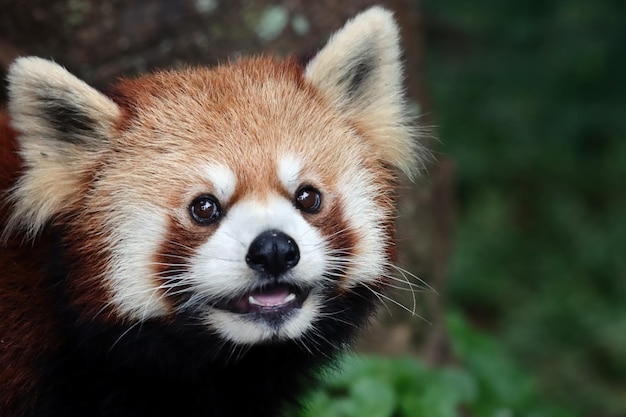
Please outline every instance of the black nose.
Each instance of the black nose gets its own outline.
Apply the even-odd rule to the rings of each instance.
[[[256,237],[251,244],[246,257],[246,261],[250,268],[260,272],[264,272],[273,276],[277,276],[294,267],[299,261],[300,256],[298,247],[294,239],[282,232],[277,230],[267,230]]]

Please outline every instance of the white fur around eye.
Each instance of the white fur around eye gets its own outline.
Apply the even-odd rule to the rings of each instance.
[[[293,195],[296,191],[300,184],[300,176],[302,164],[300,160],[294,156],[288,155],[279,159],[278,164],[278,176],[282,184],[289,193]]]
[[[235,191],[237,184],[237,178],[233,171],[228,166],[214,163],[216,164],[210,164],[205,167],[204,172],[205,177],[213,186],[215,191],[214,194],[217,199],[222,202],[228,201]]]

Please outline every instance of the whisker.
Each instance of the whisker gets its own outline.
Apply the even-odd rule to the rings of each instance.
[[[430,285],[425,281],[409,271],[396,265],[390,263],[389,266],[391,267],[400,273],[404,276],[407,275],[420,283],[427,289],[438,295],[439,295],[437,291]]]
[[[379,292],[375,290],[363,282],[364,287],[366,288],[381,299],[387,300],[392,303],[411,314],[411,316],[420,318],[428,324],[432,324],[432,323],[420,315],[414,310],[411,310],[398,301]],[[383,303],[384,305],[384,300]]]
[[[143,323],[138,321],[134,323],[119,336],[111,346],[108,351],[111,352],[118,343],[130,332],[136,327]]]

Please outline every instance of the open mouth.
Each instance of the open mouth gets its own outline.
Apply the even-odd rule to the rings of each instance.
[[[310,292],[292,285],[282,284],[274,284],[266,287],[259,288],[245,294],[241,297],[232,300],[219,303],[214,307],[240,314],[250,313],[271,314],[283,314],[294,309],[301,308],[304,301]]]

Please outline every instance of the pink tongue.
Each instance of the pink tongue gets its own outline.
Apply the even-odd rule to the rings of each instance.
[[[289,295],[289,291],[287,287],[277,287],[262,291],[256,292],[251,295],[256,301],[259,304],[263,306],[275,306],[280,305],[285,303],[285,298]]]

